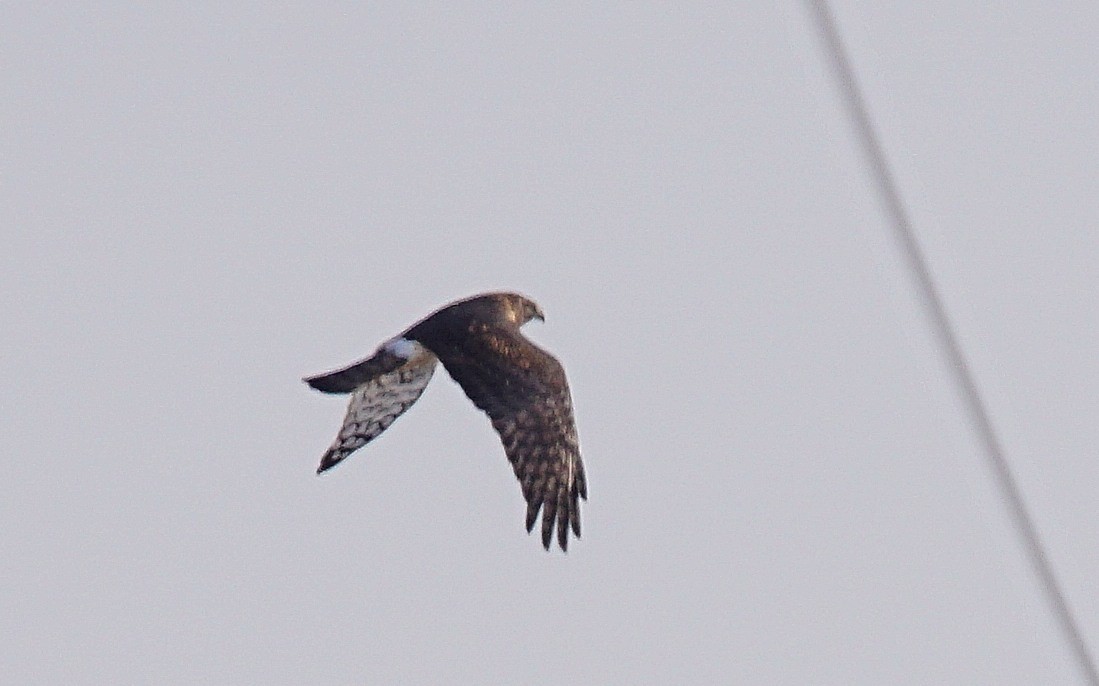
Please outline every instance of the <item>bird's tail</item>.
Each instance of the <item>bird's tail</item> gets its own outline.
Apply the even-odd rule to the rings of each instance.
[[[390,345],[382,347],[372,356],[341,369],[323,374],[302,379],[311,387],[325,393],[343,394],[350,393],[367,382],[394,371],[409,361],[410,356],[401,354],[405,350],[395,349]]]

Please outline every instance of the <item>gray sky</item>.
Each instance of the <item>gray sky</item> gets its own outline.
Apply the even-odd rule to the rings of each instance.
[[[1015,537],[886,227],[804,6],[544,3],[294,6],[180,3],[150,8],[9,3],[0,10],[1,370],[7,387],[0,426],[7,454],[0,487],[0,674],[6,683],[461,683],[1074,684],[1078,676]],[[1013,10],[934,4],[837,3],[837,16],[921,239],[1049,551],[1093,651],[1099,650],[1099,307],[1097,7],[1026,4]],[[454,298],[501,287],[533,295],[548,317],[525,331],[564,362],[571,378],[590,489],[581,541],[550,555],[522,531],[523,502],[495,434],[444,373],[385,435],[322,479],[312,474],[342,417],[345,400],[313,393],[298,379],[354,360],[428,311]]]

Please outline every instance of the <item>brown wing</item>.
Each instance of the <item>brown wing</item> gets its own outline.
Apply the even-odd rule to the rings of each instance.
[[[560,547],[567,551],[569,527],[578,538],[581,532],[578,499],[587,497],[586,483],[573,414],[571,398],[564,370],[556,359],[536,346],[515,330],[487,325],[474,325],[460,345],[447,346],[448,351],[435,350],[447,370],[477,407],[487,413],[500,437],[527,502],[526,529],[530,532],[542,509],[542,543],[548,551],[555,526]]]

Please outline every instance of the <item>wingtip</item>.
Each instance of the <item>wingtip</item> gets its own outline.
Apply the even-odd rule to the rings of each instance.
[[[316,470],[316,474],[319,475],[327,471],[342,461],[342,457],[335,457],[330,453],[328,453],[323,456],[319,465]]]
[[[541,503],[528,502],[528,506],[525,523],[526,530],[528,534],[532,533],[533,527],[537,519],[538,513],[541,507]]]
[[[556,527],[557,537],[554,536],[554,527],[547,529],[544,527],[540,533],[541,542],[546,553],[552,550],[555,537],[560,550],[567,555],[569,540],[568,532],[570,528],[577,540],[581,538],[578,519],[571,519],[571,527],[568,522],[564,527]],[[528,519],[526,523],[526,527],[528,535],[532,534],[539,510],[534,510],[532,515],[528,515]]]

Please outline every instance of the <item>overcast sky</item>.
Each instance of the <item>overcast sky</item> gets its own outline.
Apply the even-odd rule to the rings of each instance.
[[[6,3],[0,10],[0,368],[4,381],[0,505],[0,677],[8,684],[198,683],[225,684],[473,683],[1076,684],[1080,676],[1044,602],[895,247],[804,4],[452,3],[425,5],[182,3]],[[1099,8],[1095,5],[946,3],[836,3],[836,15],[918,233],[1049,552],[1093,652],[1099,650],[1099,165]],[[590,489],[581,541],[549,554],[524,530],[522,497],[491,426],[444,373],[385,435],[322,478],[313,474],[343,415],[345,399],[313,393],[299,379],[358,359],[434,307],[486,289],[516,289],[538,300],[548,317],[524,331],[562,360],[570,377]]]

